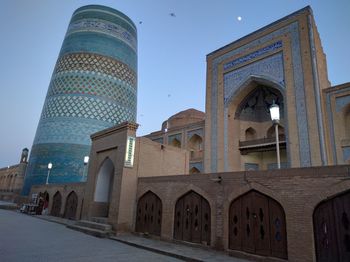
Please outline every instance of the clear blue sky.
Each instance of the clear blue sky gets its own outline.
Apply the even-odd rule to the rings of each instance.
[[[329,79],[333,85],[341,84],[350,81],[350,53],[348,49],[350,41],[350,0],[321,1],[291,0],[179,0],[116,0],[112,1],[36,0],[0,0],[0,30],[1,34],[0,49],[0,117],[1,121],[0,132],[0,167],[18,163],[22,148],[26,147],[31,148],[50,79],[71,15],[76,8],[89,4],[100,4],[109,6],[123,12],[133,20],[138,28],[138,122],[141,126],[138,131],[138,135],[143,135],[160,129],[161,123],[170,116],[180,111],[191,107],[205,111],[206,55],[215,50],[268,24],[308,5],[312,7],[325,52],[327,56]],[[176,18],[169,15],[175,12]],[[241,22],[236,18],[242,16]]]

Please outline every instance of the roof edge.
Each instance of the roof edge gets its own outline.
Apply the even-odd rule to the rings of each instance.
[[[311,15],[313,13],[312,9],[310,5],[307,5],[307,6],[292,13],[265,26],[236,40],[216,50],[211,52],[212,53],[207,54],[207,57],[212,55],[226,48],[247,38],[252,36],[253,35],[265,30],[270,27],[288,19],[301,13],[305,11],[309,11]]]

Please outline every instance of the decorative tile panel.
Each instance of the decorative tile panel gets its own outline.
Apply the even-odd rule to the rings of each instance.
[[[274,55],[252,63],[228,73],[224,74],[224,100],[225,102],[229,100],[237,89],[252,75],[265,77],[274,81],[278,83],[282,86],[285,86],[284,77],[283,59],[283,55],[281,52]]]

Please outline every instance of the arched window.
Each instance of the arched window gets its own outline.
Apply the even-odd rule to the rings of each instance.
[[[267,131],[267,137],[270,138],[275,138],[275,127],[274,125],[270,127]],[[280,125],[278,125],[278,132],[279,136],[282,135],[284,135],[284,128]]]
[[[254,129],[251,127],[250,127],[246,129],[245,134],[245,140],[252,140],[256,139],[256,133],[255,129]]]

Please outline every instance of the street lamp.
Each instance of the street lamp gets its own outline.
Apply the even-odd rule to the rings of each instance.
[[[51,161],[48,165],[48,172],[46,180],[46,186],[48,183],[50,174],[50,170],[51,170],[53,165],[52,165]]]
[[[277,160],[277,164],[279,170],[280,168],[280,157],[279,144],[278,127],[279,122],[280,118],[280,112],[279,107],[276,103],[275,105],[275,101],[273,101],[273,103],[270,107],[270,114],[272,121],[275,126],[276,144]]]
[[[87,177],[86,170],[87,165],[89,161],[89,156],[85,156],[84,159],[84,164],[83,177],[83,181],[86,181],[85,177]]]

